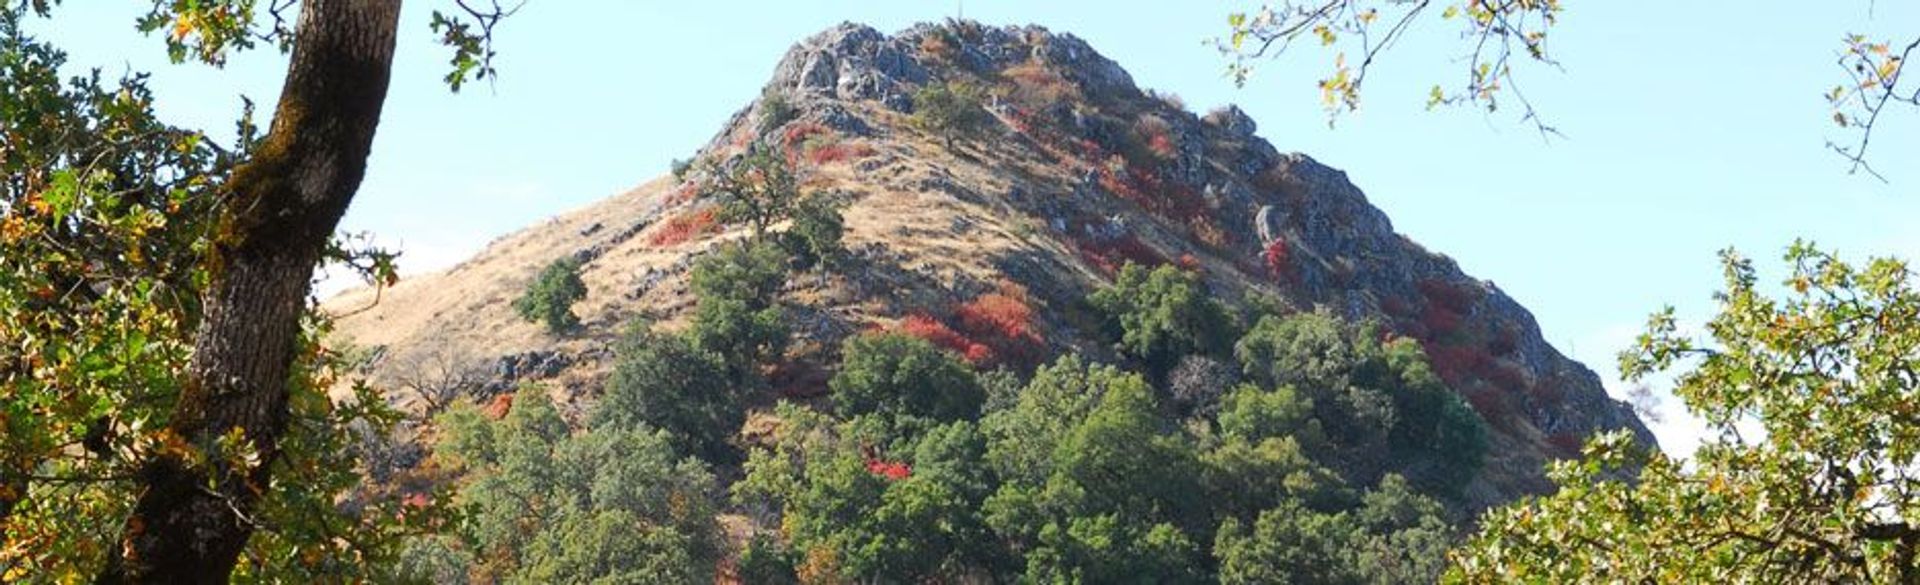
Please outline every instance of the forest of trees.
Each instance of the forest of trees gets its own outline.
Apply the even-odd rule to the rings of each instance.
[[[1750,261],[1727,251],[1717,314],[1696,339],[1661,312],[1621,362],[1630,376],[1677,372],[1676,394],[1717,433],[1691,460],[1673,460],[1617,434],[1594,438],[1580,459],[1553,464],[1557,492],[1463,519],[1447,507],[1479,473],[1488,448],[1484,423],[1431,369],[1418,345],[1324,312],[1233,311],[1187,269],[1130,265],[1084,301],[1117,354],[1110,364],[1067,352],[983,372],[966,356],[899,329],[857,333],[840,345],[825,400],[774,404],[764,436],[740,432],[791,337],[779,288],[801,271],[835,270],[842,224],[832,195],[800,192],[766,151],[709,169],[725,220],[753,231],[702,256],[691,269],[692,317],[683,329],[631,323],[605,390],[583,419],[566,418],[539,385],[482,400],[450,400],[432,421],[426,460],[403,480],[431,483],[432,494],[390,498],[371,465],[405,417],[364,384],[343,401],[327,394],[362,355],[323,344],[329,324],[310,301],[312,269],[337,260],[392,283],[393,255],[356,246],[333,233],[361,181],[390,72],[399,3],[304,0],[297,5],[209,0],[155,3],[141,27],[162,33],[174,58],[213,62],[258,44],[290,51],[285,91],[266,129],[246,110],[231,146],[156,120],[144,76],[61,78],[62,53],[22,32],[21,21],[58,11],[57,1],[0,5],[0,280],[0,582],[706,582],[724,568],[751,582],[1226,582],[1230,583],[1577,582],[1920,582],[1920,374],[1920,295],[1904,262],[1878,258],[1856,266],[1805,243],[1789,248],[1781,286],[1762,281]],[[491,29],[505,14],[457,3],[432,23],[454,55],[450,85],[491,75]],[[522,312],[560,333],[573,324],[579,268],[562,259],[530,290]],[[1236,34],[1265,40],[1302,32],[1330,14],[1369,26],[1363,3],[1332,2],[1339,12],[1235,20]],[[1529,36],[1507,21],[1555,14],[1557,2],[1471,3],[1471,29]],[[1901,52],[1865,42],[1858,49],[1875,82],[1833,99],[1896,94]]]

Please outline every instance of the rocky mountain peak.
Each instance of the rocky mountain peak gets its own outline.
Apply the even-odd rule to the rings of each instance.
[[[1626,405],[1608,398],[1595,374],[1546,343],[1531,313],[1492,284],[1466,275],[1452,259],[1428,251],[1400,234],[1345,173],[1298,153],[1283,153],[1258,135],[1256,121],[1233,105],[1198,116],[1169,94],[1141,90],[1126,71],[1077,37],[1035,26],[997,27],[954,21],[914,26],[890,36],[860,24],[843,23],[798,42],[776,65],[763,95],[738,111],[695,158],[732,158],[754,143],[779,145],[808,188],[844,194],[849,269],[790,282],[784,294],[798,337],[795,363],[818,363],[845,336],[912,318],[951,318],[957,307],[995,291],[1019,289],[1051,353],[1077,352],[1104,361],[1118,358],[1085,314],[1083,299],[1125,263],[1174,264],[1201,274],[1214,294],[1237,307],[1269,295],[1295,310],[1326,310],[1420,342],[1438,374],[1489,422],[1493,447],[1486,475],[1468,495],[1479,506],[1547,488],[1540,469],[1547,458],[1572,456],[1580,440],[1594,431],[1629,428],[1651,445],[1651,435]],[[479,364],[496,378],[487,389],[535,379],[563,389],[576,411],[596,395],[609,367],[610,348],[627,322],[641,316],[672,327],[692,306],[685,277],[692,260],[745,228],[717,225],[696,174],[656,179],[630,192],[502,238],[476,257],[444,273],[408,279],[379,297],[365,290],[329,301],[341,314],[339,331],[357,344],[382,350],[373,375],[397,377],[435,359]],[[578,334],[554,338],[512,316],[509,304],[543,264],[567,255],[581,260],[590,295],[576,309],[584,326]],[[949,145],[912,122],[915,92],[935,81],[978,87],[987,120],[973,136]],[[804,400],[822,390],[802,377],[780,387],[782,396]]]

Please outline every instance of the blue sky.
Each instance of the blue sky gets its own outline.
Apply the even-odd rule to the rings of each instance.
[[[1283,151],[1300,151],[1346,171],[1402,232],[1500,287],[1534,311],[1550,342],[1612,379],[1612,355],[1627,344],[1647,314],[1668,303],[1694,323],[1709,317],[1718,280],[1715,251],[1729,246],[1771,260],[1795,237],[1807,237],[1850,256],[1920,254],[1920,111],[1901,111],[1878,130],[1872,156],[1891,183],[1846,174],[1845,162],[1822,148],[1836,134],[1820,94],[1839,80],[1833,57],[1845,32],[1880,38],[1920,32],[1920,4],[1841,0],[1815,10],[1803,4],[1624,0],[1571,2],[1551,40],[1565,71],[1534,67],[1522,72],[1528,96],[1567,138],[1546,142],[1511,115],[1423,107],[1427,86],[1458,80],[1461,47],[1439,23],[1429,21],[1371,74],[1363,109],[1329,128],[1313,84],[1331,57],[1309,51],[1264,64],[1244,90],[1222,78],[1224,59],[1202,41],[1222,33],[1227,12],[1258,8],[1250,2],[976,2],[965,5],[965,16],[991,24],[1039,24],[1078,35],[1128,69],[1142,86],[1178,93],[1196,111],[1235,102],[1256,117],[1264,136]],[[511,230],[623,190],[659,174],[709,138],[729,114],[755,97],[780,56],[796,40],[840,21],[864,22],[886,31],[956,14],[952,1],[651,2],[632,0],[533,0],[499,31],[501,78],[452,96],[439,81],[446,59],[426,26],[430,10],[451,2],[416,0],[408,3],[396,75],[366,182],[345,224],[404,250],[404,270],[445,268]],[[226,69],[167,65],[158,40],[134,34],[131,22],[145,2],[72,2],[33,30],[68,50],[72,66],[152,72],[161,115],[176,124],[226,131],[244,94],[265,106],[275,99],[285,60],[271,51],[239,55]],[[1691,452],[1697,427],[1674,415],[1656,430],[1670,450]]]

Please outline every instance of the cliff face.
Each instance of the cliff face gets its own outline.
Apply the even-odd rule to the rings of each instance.
[[[1340,172],[1299,153],[1283,154],[1257,135],[1255,121],[1231,106],[1197,117],[1173,98],[1137,89],[1127,72],[1069,33],[954,23],[918,26],[893,35],[846,23],[800,42],[778,64],[766,90],[786,97],[784,112],[762,100],[737,112],[698,156],[725,159],[758,139],[783,146],[808,189],[839,192],[846,200],[848,263],[834,274],[795,279],[783,294],[801,341],[789,357],[797,364],[822,364],[840,337],[914,315],[949,316],[956,305],[997,289],[1024,288],[1049,350],[1113,359],[1091,326],[1080,301],[1124,262],[1174,263],[1199,271],[1229,305],[1270,294],[1295,309],[1325,308],[1351,319],[1378,320],[1391,334],[1419,339],[1439,372],[1490,424],[1492,446],[1486,474],[1468,492],[1473,505],[1489,505],[1545,488],[1541,466],[1548,458],[1571,455],[1584,435],[1605,429],[1631,429],[1651,445],[1652,437],[1626,406],[1607,397],[1596,375],[1545,343],[1531,314],[1491,284],[1469,277],[1451,260],[1411,242]],[[409,279],[381,293],[357,290],[328,301],[345,340],[376,351],[369,375],[394,387],[420,386],[451,375],[485,395],[524,381],[544,381],[575,410],[592,401],[610,365],[610,345],[631,318],[646,317],[673,327],[690,306],[685,275],[692,258],[745,230],[711,225],[707,202],[691,178],[660,177],[628,192],[502,238],[474,258],[442,273]],[[568,254],[584,260],[589,297],[575,308],[585,326],[558,339],[515,317],[509,305],[543,265]],[[948,144],[910,123],[914,91],[936,81],[979,87],[989,117],[983,131]],[[780,386],[790,398],[819,392],[818,381],[796,374]]]

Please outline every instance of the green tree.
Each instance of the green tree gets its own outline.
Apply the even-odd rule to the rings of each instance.
[[[1486,430],[1478,415],[1432,372],[1419,345],[1407,338],[1383,342],[1373,326],[1348,324],[1322,311],[1283,316],[1263,316],[1236,344],[1235,351],[1248,378],[1259,384],[1296,391],[1311,404],[1319,426],[1330,443],[1329,462],[1363,483],[1369,483],[1389,469],[1410,475],[1422,488],[1453,494],[1478,474],[1486,449]],[[1222,423],[1235,416],[1223,411]]]
[[[1116,339],[1127,354],[1141,360],[1155,376],[1166,374],[1184,356],[1192,354],[1224,355],[1234,334],[1232,319],[1224,306],[1214,298],[1198,275],[1165,264],[1152,269],[1129,263],[1121,269],[1112,285],[1098,290],[1088,297],[1088,302],[1106,318],[1109,336]]]
[[[1437,503],[1412,491],[1398,476],[1389,476],[1355,509],[1330,513],[1303,507],[1292,501],[1260,513],[1250,526],[1232,517],[1221,524],[1213,551],[1220,564],[1220,582],[1229,584],[1280,583],[1325,584],[1372,584],[1431,583],[1439,579],[1445,567],[1445,552],[1454,538]]]
[[[1343,478],[1312,459],[1307,453],[1323,451],[1327,445],[1317,420],[1312,418],[1312,403],[1296,395],[1289,387],[1267,392],[1251,386],[1243,386],[1227,396],[1219,417],[1219,440],[1201,454],[1203,479],[1215,514],[1250,518],[1262,511],[1296,500],[1315,510],[1337,510],[1351,505],[1353,497]]]
[[[845,222],[840,210],[843,203],[837,196],[816,193],[800,198],[792,212],[791,224],[788,230],[782,234],[782,244],[800,267],[811,267],[824,264],[831,267],[845,252],[842,241],[845,231]]]
[[[459,404],[438,417],[443,434],[435,456],[465,476],[457,498],[467,515],[457,534],[431,536],[426,544],[413,547],[410,567],[445,567],[449,556],[470,568],[468,576],[476,580],[524,583],[574,582],[643,583],[709,582],[722,545],[716,522],[715,481],[701,462],[677,455],[668,434],[641,426],[603,426],[575,435],[539,388],[518,392],[508,412],[500,421],[489,420],[471,404]]]
[[[1671,308],[1654,315],[1636,347],[1622,354],[1622,372],[1635,379],[1684,365],[1673,392],[1708,425],[1708,438],[1691,461],[1676,460],[1634,444],[1628,434],[1610,434],[1588,443],[1583,460],[1554,463],[1548,474],[1559,488],[1553,495],[1487,513],[1479,533],[1455,556],[1451,580],[1459,582],[1766,582],[1909,583],[1920,581],[1920,484],[1912,475],[1920,450],[1920,391],[1910,362],[1920,353],[1920,294],[1913,289],[1914,275],[1902,261],[1878,258],[1859,268],[1798,241],[1784,255],[1792,270],[1779,289],[1762,286],[1751,263],[1730,250],[1722,254],[1726,288],[1715,295],[1720,311],[1704,328],[1710,343],[1680,333]]]
[[[1209,527],[1197,479],[1197,462],[1190,442],[1158,417],[1150,391],[1142,379],[1083,366],[1072,358],[1065,358],[1036,375],[1035,387],[1030,386],[1020,404],[989,419],[989,459],[1004,472],[1005,483],[983,504],[988,524],[1026,560],[1022,579],[1035,582],[1199,582],[1203,577],[1200,545]],[[1082,385],[1079,400],[1069,399],[1056,391]],[[1026,461],[1031,467],[1012,469],[1006,464]],[[1083,387],[1089,380],[1099,387]]]
[[[745,419],[743,388],[729,380],[727,366],[719,355],[698,348],[685,336],[653,333],[646,322],[633,324],[615,347],[614,367],[606,382],[605,391],[591,418],[593,428],[656,428],[668,432],[672,441],[684,451],[714,462],[735,460],[729,440],[740,428]]]
[[[788,276],[788,255],[778,246],[760,239],[723,244],[712,253],[697,259],[691,271],[691,287],[696,297],[695,313],[689,334],[695,347],[720,356],[735,384],[756,382],[760,365],[784,352],[789,330],[776,297]]]
[[[243,219],[277,211],[285,193],[233,173],[265,156],[249,114],[239,117],[237,144],[223,148],[193,130],[167,126],[155,119],[144,75],[131,73],[111,82],[94,73],[61,81],[64,53],[23,33],[21,21],[54,8],[41,1],[0,7],[0,127],[6,128],[0,160],[0,344],[0,510],[0,580],[98,581],[386,579],[403,533],[424,528],[439,515],[433,507],[412,509],[401,519],[397,501],[370,500],[358,491],[361,463],[353,427],[381,436],[399,419],[371,389],[355,386],[350,400],[336,405],[327,398],[337,376],[352,365],[319,345],[328,323],[305,304],[306,273],[300,274],[290,314],[281,310],[291,283],[249,297],[260,304],[239,307],[231,296],[239,279],[258,285],[272,279],[258,257],[210,256],[257,251],[241,243],[259,234]],[[392,256],[349,251],[325,228],[317,255],[352,260],[373,273],[390,274]],[[305,235],[290,235],[285,252],[299,256]],[[250,197],[258,209],[233,210],[226,205]],[[156,5],[156,15],[190,9]],[[223,353],[208,349],[212,344],[234,344]]]
[[[797,181],[785,157],[771,146],[756,141],[744,153],[723,163],[717,163],[708,169],[709,184],[705,187],[719,200],[717,219],[726,223],[745,223],[751,227],[755,238],[762,238],[773,225],[790,217],[801,198]]]
[[[581,264],[578,259],[570,256],[550,263],[529,284],[523,295],[514,301],[513,308],[524,320],[543,323],[549,333],[561,334],[578,326],[578,318],[572,311],[572,306],[585,297],[587,290],[579,275]]]
[[[851,336],[843,345],[841,366],[829,384],[835,406],[843,416],[877,413],[894,422],[895,427],[918,425],[921,420],[943,421],[976,419],[985,396],[971,368],[949,353],[924,340],[898,333]]]
[[[179,182],[181,199],[214,190],[211,202],[191,205],[203,213],[182,232],[149,222],[133,230],[173,232],[147,244],[178,247],[153,259],[188,260],[177,265],[197,273],[194,286],[165,289],[170,303],[192,297],[177,314],[181,328],[148,338],[155,344],[188,344],[185,366],[171,371],[138,409],[165,416],[120,416],[92,402],[81,416],[105,435],[140,437],[148,446],[121,454],[141,459],[125,514],[60,518],[56,522],[121,527],[119,535],[92,539],[88,550],[56,550],[47,557],[108,558],[96,566],[99,582],[218,582],[232,578],[263,514],[279,505],[275,477],[297,472],[285,464],[305,429],[290,428],[291,421],[312,419],[316,409],[294,403],[310,399],[314,345],[309,335],[311,272],[322,259],[337,256],[332,234],[361,182],[391,71],[400,3],[315,0],[258,11],[251,0],[158,2],[136,23],[144,33],[164,30],[169,56],[220,65],[229,53],[264,44],[286,51],[290,60],[272,125],[264,136],[243,146],[230,173],[181,166],[173,153],[150,158],[61,158],[59,143],[14,142],[16,135],[75,136],[97,132],[104,140],[80,139],[80,143],[142,145],[178,139],[179,133],[135,134],[137,127],[41,125],[50,113],[91,99],[81,93],[31,92],[10,84],[0,117],[16,118],[38,129],[8,136],[8,154],[36,148],[10,163],[38,159],[52,164],[9,168],[9,182],[25,188],[0,204],[8,217],[49,193],[45,177],[68,176],[67,185],[98,181],[70,203],[129,193],[121,188],[153,183],[141,174]],[[455,52],[453,83],[488,73],[490,29],[505,10],[472,9],[455,18],[436,13],[434,25]],[[38,0],[5,5],[8,51],[29,44],[14,24],[29,13],[45,17],[60,3]],[[62,221],[97,212],[116,222],[150,215],[129,208],[52,205],[33,213]],[[144,89],[122,94],[101,119],[149,120]],[[146,277],[168,271],[145,267],[123,282],[131,290],[155,291],[160,282]],[[43,70],[51,51],[29,49],[29,61],[7,60],[2,69]],[[47,542],[40,533],[9,521],[7,542]],[[143,192],[141,208],[168,209],[169,188]],[[8,229],[5,257],[16,258],[22,230]],[[100,301],[143,311],[145,300],[121,297]],[[181,143],[177,156],[201,156],[200,144]],[[286,538],[315,537],[311,531],[286,530]],[[16,379],[40,380],[40,374],[19,373]],[[86,259],[112,261],[112,253]],[[133,165],[93,167],[96,162]],[[118,172],[126,182],[105,178]]]
[[[809,567],[819,578],[887,582],[919,582],[957,579],[991,566],[997,550],[977,511],[987,492],[981,437],[970,422],[959,421],[931,427],[920,438],[896,443],[893,450],[863,440],[863,419],[838,422],[784,403],[776,411],[782,422],[780,437],[771,448],[755,450],[747,465],[748,477],[735,487],[735,501],[776,514],[792,548],[811,558],[832,558],[831,565]]]
[[[938,134],[949,148],[953,147],[956,139],[973,135],[983,129],[991,119],[988,113],[979,106],[980,98],[978,89],[971,85],[960,82],[935,81],[927,84],[916,91],[912,99],[914,111],[912,119],[915,125],[926,131]]]

